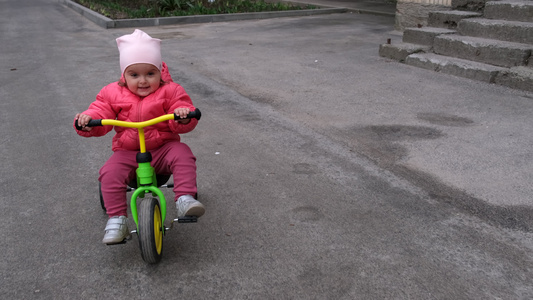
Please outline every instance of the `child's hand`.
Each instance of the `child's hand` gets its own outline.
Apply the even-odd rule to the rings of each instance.
[[[176,109],[175,109],[174,113],[180,117],[181,118],[186,118],[190,111],[190,109],[185,107],[181,107]],[[182,124],[188,124],[190,121],[190,119],[183,119],[175,121],[178,122]]]
[[[75,119],[78,120],[78,125],[83,128],[81,129],[84,131],[88,131],[92,130],[92,127],[87,127],[87,124],[93,119],[89,116],[84,114],[77,113],[79,114],[76,114]]]

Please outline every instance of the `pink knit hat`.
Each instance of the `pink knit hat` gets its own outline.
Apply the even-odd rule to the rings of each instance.
[[[122,74],[123,74],[127,67],[133,64],[142,63],[146,63],[154,65],[161,71],[162,67],[162,61],[160,47],[161,40],[153,38],[144,32],[138,29],[136,29],[131,35],[124,35],[116,39],[118,48],[120,53],[120,66]]]

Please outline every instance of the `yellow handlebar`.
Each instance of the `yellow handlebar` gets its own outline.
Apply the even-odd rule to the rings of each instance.
[[[150,120],[139,122],[131,122],[109,119],[102,119],[101,121],[101,125],[108,125],[124,127],[141,129],[145,127],[149,126],[165,121],[170,120],[174,120],[174,114],[167,114]]]
[[[107,125],[124,127],[133,128],[137,128],[139,133],[140,150],[141,154],[146,152],[144,129],[142,128],[149,126],[165,121],[170,120],[180,120],[179,116],[172,114],[167,114],[155,118],[150,120],[139,122],[129,122],[111,119],[103,119],[91,120],[87,126],[89,127],[98,126],[102,126]],[[188,114],[186,119],[194,118],[200,121],[201,115],[200,109],[196,109]],[[78,130],[81,130],[82,128],[78,126],[77,119],[75,125]]]

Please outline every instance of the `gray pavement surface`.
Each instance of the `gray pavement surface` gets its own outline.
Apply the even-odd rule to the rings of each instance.
[[[136,238],[124,245],[109,247],[101,244],[106,218],[97,200],[97,171],[109,156],[111,136],[89,139],[78,137],[70,126],[75,113],[84,110],[103,86],[120,78],[115,38],[134,29],[105,30],[54,0],[0,0],[0,73],[1,185],[0,294],[7,299],[138,299],[195,297],[202,299],[533,299],[532,146],[533,94],[423,70],[381,58],[377,47],[388,38],[399,38],[393,33],[394,17],[349,13],[305,17],[168,26],[145,28],[148,33],[163,40],[163,55],[175,80],[184,86],[204,115],[197,129],[183,137],[197,155],[200,199],[209,209],[198,224],[179,225],[166,235],[163,262],[152,267],[141,260]]]

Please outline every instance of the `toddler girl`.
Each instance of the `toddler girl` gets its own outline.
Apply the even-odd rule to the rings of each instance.
[[[133,122],[145,121],[165,114],[174,113],[183,118],[191,111],[195,109],[189,96],[179,84],[173,82],[166,65],[161,58],[160,41],[137,29],[132,34],[123,36],[116,39],[120,55],[121,79],[104,87],[86,111],[76,114],[75,119],[83,130],[76,130],[78,134],[84,137],[103,136],[113,129],[113,126],[86,127],[90,119],[114,119]],[[186,216],[203,216],[206,207],[194,198],[197,194],[196,179],[196,159],[188,146],[180,141],[180,134],[192,131],[197,125],[197,119],[184,119],[185,120],[163,122],[145,128],[146,149],[152,153],[152,164],[157,174],[173,174],[175,199],[179,217]],[[136,155],[139,151],[139,142],[137,129],[133,128],[115,127],[116,134],[113,138],[112,145],[113,154],[100,170],[101,192],[109,218],[106,225],[103,243],[114,244],[122,242],[129,234],[127,226],[126,184],[136,178],[135,169],[137,168]]]

